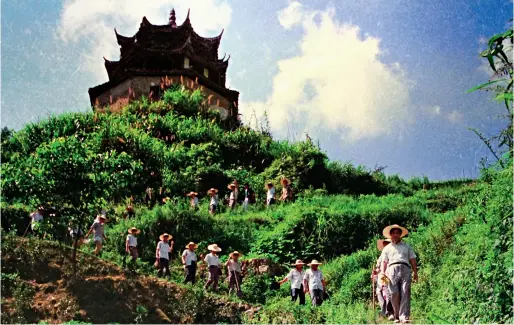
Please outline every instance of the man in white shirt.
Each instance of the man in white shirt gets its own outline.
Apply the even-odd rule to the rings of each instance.
[[[140,230],[135,227],[133,227],[128,230],[129,235],[128,233],[126,240],[126,251],[132,258],[132,265],[135,263],[138,257],[137,242],[137,240],[136,235],[140,233]]]
[[[199,194],[196,192],[191,192],[185,195],[189,197],[190,197],[190,205],[193,210],[197,210],[198,209],[199,201],[197,195]]]
[[[311,301],[313,306],[320,306],[323,301],[323,294],[326,286],[324,278],[321,271],[317,268],[323,263],[319,263],[317,260],[313,260],[310,264],[308,264],[311,268],[305,272],[303,280],[304,280],[304,293],[310,292]]]
[[[395,322],[407,323],[410,322],[410,306],[411,284],[412,280],[417,281],[418,277],[417,270],[416,255],[410,246],[402,241],[402,238],[408,234],[408,230],[401,226],[395,224],[387,227],[383,231],[383,235],[387,238],[391,239],[391,243],[384,248],[380,258],[382,262],[381,271],[388,277],[389,281],[388,287],[391,301],[394,312],[394,318]]]
[[[291,281],[291,299],[294,303],[299,297],[299,301],[300,305],[305,305],[305,295],[303,283],[303,279],[306,271],[303,271],[303,265],[305,265],[302,260],[298,259],[295,264],[291,264],[296,268],[291,269],[287,276],[282,280],[278,283],[281,285],[288,281]]]
[[[218,190],[214,188],[212,188],[208,191],[208,195],[211,197],[209,207],[209,212],[211,215],[215,214],[217,209],[218,203],[218,194],[217,196]]]
[[[242,275],[241,264],[238,260],[241,254],[237,251],[233,251],[229,256],[230,257],[225,264],[227,267],[229,275],[229,296],[233,291],[235,287],[238,298],[242,296],[241,286],[242,280]]]
[[[193,242],[191,242],[186,245],[186,248],[183,252],[182,257],[182,263],[184,266],[186,275],[185,278],[184,283],[191,282],[194,286],[196,279],[196,271],[197,257],[195,251],[198,245]]]
[[[229,206],[232,211],[235,207],[236,203],[236,186],[235,184],[231,184],[227,187],[231,190],[229,200]]]
[[[157,245],[156,252],[156,258],[158,261],[159,268],[157,276],[159,276],[167,274],[170,279],[171,275],[169,268],[169,260],[170,258],[169,253],[172,252],[172,245],[169,244],[170,239],[171,241],[172,236],[166,233],[165,233],[160,236],[160,240]]]
[[[212,244],[208,246],[208,250],[212,253],[207,254],[204,260],[207,264],[209,272],[209,277],[206,283],[204,288],[207,290],[212,283],[212,285],[215,292],[218,286],[219,277],[221,272],[221,263],[217,254],[222,249],[218,247],[217,244]]]
[[[43,219],[43,207],[39,207],[36,211],[31,213],[30,215],[31,221],[31,229],[34,234],[37,230],[38,230],[39,226]]]
[[[271,207],[269,206],[275,203],[275,189],[272,182],[268,182],[267,185],[268,189],[267,194],[267,207]]]

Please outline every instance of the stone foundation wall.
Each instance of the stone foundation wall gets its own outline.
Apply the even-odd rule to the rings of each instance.
[[[161,86],[162,77],[146,76],[132,78],[125,81],[103,93],[97,97],[97,102],[94,108],[101,108],[110,105],[111,111],[118,111],[129,103],[130,100],[139,98],[144,95],[149,97],[151,87]],[[229,116],[230,104],[229,100],[208,88],[200,85],[188,77],[182,76],[165,77],[165,85],[168,87],[174,84],[182,84],[188,89],[192,90],[201,89],[206,98],[206,104],[213,109],[217,109],[220,113],[223,120]]]

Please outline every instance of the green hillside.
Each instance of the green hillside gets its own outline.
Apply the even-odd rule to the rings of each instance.
[[[107,209],[106,244],[99,263],[94,257],[78,258],[78,283],[88,280],[92,287],[102,286],[102,276],[116,283],[125,272],[109,263],[125,267],[125,238],[128,227],[136,226],[143,231],[137,238],[141,257],[135,270],[141,276],[154,274],[155,245],[162,232],[173,234],[178,251],[191,240],[200,243],[199,252],[204,253],[208,244],[215,242],[223,248],[222,261],[232,249],[243,252],[243,259],[262,258],[274,269],[267,272],[251,272],[244,278],[242,303],[261,308],[257,313],[244,313],[244,309],[233,307],[205,314],[194,309],[198,316],[188,317],[184,305],[198,306],[206,302],[200,280],[192,290],[182,284],[183,272],[176,252],[173,259],[173,287],[179,297],[162,307],[165,311],[178,310],[171,320],[177,322],[318,323],[369,323],[377,321],[378,310],[372,310],[370,271],[379,254],[375,244],[385,226],[398,222],[412,231],[406,239],[418,254],[419,282],[413,285],[413,320],[418,323],[512,323],[512,157],[501,160],[505,168],[493,166],[484,170],[480,179],[431,182],[425,178],[404,180],[397,176],[387,176],[381,171],[329,161],[325,153],[310,141],[295,143],[273,140],[264,125],[259,132],[243,126],[232,130],[225,127],[219,116],[204,107],[201,93],[174,88],[166,92],[162,101],[151,103],[144,99],[133,103],[120,113],[101,112],[61,115],[14,132],[5,129],[2,134],[2,233],[8,240],[2,242],[2,322],[22,320],[35,321],[127,322],[129,309],[139,317],[138,322],[152,321],[146,310],[167,300],[165,295],[150,300],[131,296],[126,313],[96,313],[94,297],[84,297],[71,285],[52,284],[68,296],[72,294],[79,303],[42,313],[42,307],[30,302],[45,277],[35,276],[16,261],[26,259],[41,267],[41,272],[49,272],[40,256],[54,256],[59,249],[68,263],[72,263],[67,227],[71,221],[86,230],[101,209]],[[269,290],[270,281],[282,278],[290,263],[298,258],[322,260],[331,299],[318,308],[290,304],[287,284],[276,291]],[[228,193],[227,186],[234,178],[241,184],[248,182],[257,192],[257,203],[244,212],[240,206],[231,212],[223,205],[220,214],[209,215],[206,191],[212,187],[220,188],[220,199]],[[58,216],[45,218],[39,231],[46,234],[45,241],[19,241],[29,223],[28,214],[41,204],[58,207]],[[280,177],[291,178],[297,201],[266,209],[264,183],[272,180],[280,193]],[[151,208],[142,201],[147,186],[158,192],[162,186],[171,200]],[[190,191],[200,192],[200,211],[192,211],[184,194]],[[109,298],[122,301],[130,285],[123,281]],[[126,220],[124,213],[130,195],[135,199],[135,217]],[[109,265],[92,280],[87,272],[95,263]],[[226,299],[227,285],[224,281],[220,291],[213,299]],[[85,244],[79,256],[89,256],[94,247]],[[68,268],[57,276],[68,281],[72,276]],[[241,302],[238,298],[230,297],[231,302]]]

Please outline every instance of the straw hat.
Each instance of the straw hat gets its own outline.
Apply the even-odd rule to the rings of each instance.
[[[159,239],[162,240],[164,240],[164,237],[167,236],[169,241],[171,239],[174,237],[172,235],[165,233],[161,235],[160,235]]]
[[[186,246],[186,248],[189,248],[189,246],[194,245],[195,250],[198,246],[198,244],[196,244],[193,242],[189,242]]]
[[[321,263],[316,260],[312,260],[312,262],[308,264],[309,266],[312,265],[322,265],[322,263]]]
[[[219,191],[217,189],[213,188],[210,189],[206,192],[209,194],[213,193],[217,193]]]
[[[390,233],[391,230],[396,228],[401,230],[401,234],[400,237],[402,238],[408,234],[408,230],[405,228],[396,224],[392,225],[391,225],[384,228],[383,233],[384,237],[389,238],[391,238]]]
[[[381,240],[377,240],[377,247],[379,251],[382,251],[383,249],[386,245],[386,243],[390,243],[392,241],[389,239],[379,239]]]
[[[185,195],[189,197],[193,196],[197,196],[199,194],[196,192],[191,191],[191,192]]]
[[[273,185],[273,184],[271,181],[267,183],[268,187],[269,185]]]
[[[237,187],[236,184],[232,183],[233,184],[229,184],[228,187],[227,185],[228,189],[232,189]]]
[[[97,214],[97,219],[100,220],[101,219],[105,221],[108,219],[104,216],[105,215],[100,214],[98,216]]]
[[[235,251],[231,253],[230,252],[229,257],[233,257],[235,255],[240,256],[241,254],[237,251]]]
[[[298,259],[293,265],[292,263],[292,266],[301,265],[305,265],[302,260]]]
[[[211,251],[219,252],[221,251],[221,247],[220,249],[217,244],[212,244],[208,246],[208,250]]]
[[[281,179],[281,184],[283,185],[286,181],[289,185],[290,184],[290,180],[287,178],[285,177]]]
[[[128,233],[131,234],[133,233],[131,232],[135,230],[137,235],[138,234],[140,233],[140,230],[135,227],[131,227],[133,228],[128,229]]]

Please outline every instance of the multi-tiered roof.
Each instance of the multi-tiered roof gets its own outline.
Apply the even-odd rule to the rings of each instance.
[[[97,97],[112,87],[131,77],[138,76],[186,76],[226,98],[237,107],[238,92],[227,89],[225,84],[229,58],[218,58],[218,51],[223,31],[218,36],[209,38],[200,36],[194,31],[189,18],[189,10],[186,18],[182,25],[177,26],[176,22],[175,11],[171,10],[169,23],[165,25],[153,25],[144,16],[137,34],[131,37],[122,36],[115,30],[117,41],[120,46],[120,61],[111,61],[104,58],[109,81],[101,85],[89,89],[92,106]]]

